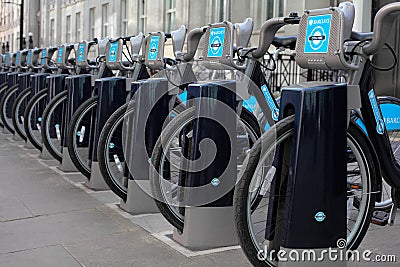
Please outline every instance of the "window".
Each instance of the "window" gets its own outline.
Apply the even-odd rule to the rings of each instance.
[[[209,0],[208,11],[208,19],[209,19],[208,23],[214,23],[223,21],[225,19],[225,15],[226,1],[230,1],[228,0]]]
[[[66,42],[69,43],[71,42],[71,17],[69,14],[66,18]],[[52,45],[54,45],[53,43]]]
[[[121,28],[120,32],[122,36],[127,36],[128,34],[128,16],[127,18],[128,11],[127,13],[128,8],[127,4],[128,0],[121,0],[120,9],[121,27]]]
[[[139,31],[145,33],[146,33],[147,14],[147,0],[140,0],[139,3],[139,12],[140,10],[139,19],[140,19],[139,24]]]
[[[104,4],[103,6],[102,4],[102,36],[103,38],[108,36],[108,25],[109,27],[108,20],[108,4]]]
[[[77,14],[76,12],[75,21],[75,41],[77,42],[81,41],[81,14],[79,11]]]
[[[176,25],[176,0],[166,0],[166,31],[169,32],[170,32],[175,29]]]
[[[267,20],[274,17],[279,17],[283,16],[284,10],[284,0],[258,0],[256,5],[253,7],[255,8],[256,26],[259,27]]]
[[[94,8],[90,8],[89,13],[89,25],[90,23],[89,34],[91,36],[89,36],[92,40],[95,36],[95,8],[93,7]]]
[[[54,44],[55,30],[55,21],[56,20],[52,19],[50,21],[50,27],[49,38],[50,44]]]

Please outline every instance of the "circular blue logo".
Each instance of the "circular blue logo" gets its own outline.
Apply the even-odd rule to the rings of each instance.
[[[214,178],[211,182],[212,185],[216,187],[217,186],[220,184],[220,180],[218,178]]]
[[[310,47],[314,50],[319,50],[322,46],[324,43],[326,39],[326,35],[323,28],[320,26],[318,26],[314,28],[311,33],[308,42],[309,40]],[[314,20],[310,20],[310,23],[314,22],[312,21]]]
[[[381,119],[380,118],[377,122],[377,128],[376,126],[377,133],[382,135],[383,133],[384,135],[385,125],[385,124],[383,120]]]
[[[217,55],[221,51],[222,47],[222,42],[219,36],[214,36],[214,37],[210,42],[210,50],[213,55]]]
[[[314,216],[316,221],[319,222],[323,222],[326,218],[326,216],[324,212],[318,212],[318,214],[317,212],[315,216]]]

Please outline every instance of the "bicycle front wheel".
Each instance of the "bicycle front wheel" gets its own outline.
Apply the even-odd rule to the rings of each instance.
[[[90,147],[90,131],[94,122],[92,120],[96,114],[98,101],[98,96],[93,96],[80,105],[72,117],[68,127],[67,136],[66,140],[70,157],[72,161],[76,167],[82,174],[88,178],[90,178],[91,172],[91,164],[89,159]]]
[[[174,118],[164,129],[154,148],[151,160],[150,181],[152,193],[158,207],[163,216],[178,230],[183,230],[184,224],[184,219],[185,205],[180,202],[181,197],[178,191],[181,184],[183,184],[180,165],[181,167],[182,158],[187,156],[187,148],[191,145],[193,134],[192,123],[195,118],[195,112],[194,108],[189,108]],[[261,135],[260,128],[256,119],[249,111],[243,109],[237,124],[237,146],[238,154],[237,162],[239,170],[244,159],[245,151],[249,149]]]
[[[41,130],[42,130],[41,125],[43,111],[47,103],[47,88],[46,88],[39,91],[29,102],[25,110],[24,115],[24,120],[23,120],[25,132],[27,138],[32,144],[35,147],[41,151],[42,149],[43,141],[42,143]]]
[[[64,106],[66,104],[68,92],[69,91],[65,90],[54,97],[49,103],[43,112],[43,116],[41,124],[42,130],[41,132],[42,136],[43,144],[54,158],[60,162],[62,161],[62,126],[62,122]]]
[[[25,110],[27,102],[28,104],[29,97],[31,93],[31,88],[27,88],[23,91],[22,91],[16,99],[13,106],[12,111],[12,121],[15,131],[25,142],[27,139],[24,127],[24,115],[23,117]]]
[[[245,161],[238,177],[239,181],[235,189],[235,195],[234,202],[236,227],[240,244],[247,257],[254,266],[278,266],[277,260],[265,255],[260,256],[260,251],[280,251],[280,235],[284,214],[280,211],[267,230],[268,210],[272,193],[271,186],[273,179],[270,173],[275,168],[273,164],[277,146],[284,145],[293,146],[294,115],[279,122],[266,132],[251,150]],[[375,164],[366,137],[358,126],[351,122],[347,134],[347,144],[355,158],[349,159],[347,166],[347,249],[356,249],[364,237],[370,223],[374,207],[377,176]],[[282,177],[287,177],[289,170],[289,166],[282,166]],[[266,239],[266,231],[273,233],[275,238]],[[359,198],[359,206],[354,205],[354,198]],[[279,195],[279,199],[284,199],[286,195]]]
[[[12,116],[14,116],[10,113],[12,112],[12,107],[14,103],[19,87],[18,85],[14,85],[14,86],[8,89],[5,93],[3,97],[0,102],[0,115],[3,122],[5,128],[13,134],[15,133],[15,130],[12,123]]]

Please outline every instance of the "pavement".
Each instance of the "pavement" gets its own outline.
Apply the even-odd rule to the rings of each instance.
[[[38,151],[33,149],[25,149],[22,142],[13,140],[11,135],[0,134],[0,267],[16,266],[20,267],[89,266],[189,266],[250,266],[241,249],[237,246],[200,251],[191,251],[181,246],[168,237],[174,229],[158,214],[131,215],[118,208],[119,199],[110,191],[94,191],[87,188],[84,184],[87,179],[78,173],[63,173],[57,168],[58,162],[40,159]],[[400,263],[400,219],[397,224],[391,227],[383,227],[371,226],[360,248],[373,250],[374,254],[394,255]],[[349,263],[348,266],[399,266],[399,263]]]

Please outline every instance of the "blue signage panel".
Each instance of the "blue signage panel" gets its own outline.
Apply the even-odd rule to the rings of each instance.
[[[116,62],[118,49],[119,43],[120,42],[114,42],[110,44],[109,52],[108,57],[108,61],[111,62]]]
[[[63,57],[64,47],[60,47],[58,48],[57,63],[62,63],[63,61]]]
[[[26,62],[28,63],[26,64],[31,64],[31,62],[32,52],[30,51],[28,51],[27,58]]]
[[[304,49],[304,53],[327,53],[329,44],[332,15],[329,14],[325,15],[309,16],[307,22],[306,39]]]
[[[221,57],[223,54],[223,50],[225,38],[225,27],[221,27],[219,28],[211,28],[210,30],[210,34],[208,48],[208,52],[207,56],[210,57]]]
[[[5,64],[8,65],[9,65],[9,53],[6,53],[5,56]]]
[[[157,58],[159,46],[159,36],[152,36],[150,40],[149,48],[148,53],[148,60],[156,60]]]
[[[44,65],[46,63],[47,55],[47,50],[45,49],[42,50],[41,59],[41,65]]]
[[[16,59],[16,65],[20,64],[20,59],[21,55],[20,52],[17,52]]]
[[[84,61],[85,45],[84,43],[80,43],[78,47],[78,57],[77,62],[82,62]]]

